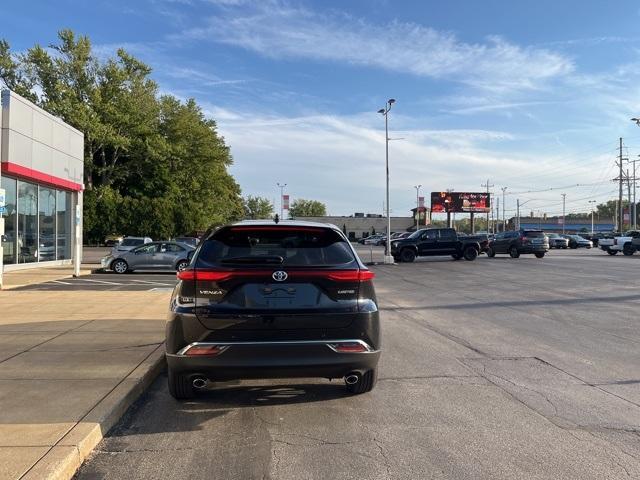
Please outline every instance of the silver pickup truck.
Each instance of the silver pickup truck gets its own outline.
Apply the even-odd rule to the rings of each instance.
[[[619,252],[621,252],[625,255],[629,256],[634,254],[636,250],[640,249],[640,230],[630,230],[621,235],[616,236],[613,238],[603,238],[599,240],[599,247],[604,251],[611,255],[615,255]]]

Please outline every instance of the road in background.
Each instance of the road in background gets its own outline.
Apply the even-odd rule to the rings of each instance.
[[[168,395],[165,376],[159,378],[98,447],[91,460],[83,466],[77,478],[192,479],[457,478],[506,478],[567,479],[640,478],[640,380],[638,376],[640,332],[640,279],[637,274],[638,257],[610,257],[599,251],[553,252],[541,261],[532,256],[487,258],[483,256],[473,262],[427,259],[411,264],[374,267],[381,309],[384,340],[378,387],[369,395],[346,396],[341,380],[303,380],[245,381],[219,384],[193,401],[177,402]]]

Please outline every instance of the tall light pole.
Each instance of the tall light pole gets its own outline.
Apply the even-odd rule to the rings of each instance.
[[[596,202],[596,200],[589,200],[588,203],[590,204],[591,216],[591,235],[595,234],[594,233],[594,205]]]
[[[285,183],[283,184],[277,183],[277,187],[281,188],[280,189],[280,220],[283,220],[283,196],[284,188],[288,185]]]
[[[524,205],[529,202],[533,200],[531,199],[526,201],[522,203],[521,204],[518,198],[516,201],[517,207],[516,212],[517,230],[521,229],[520,228],[521,223],[520,216],[520,207],[524,206]]]
[[[562,193],[563,208],[562,211],[562,233],[565,234],[565,213],[566,197],[566,193]]]
[[[419,192],[422,185],[418,185],[413,187],[416,189],[416,230],[418,230],[419,224],[419,215],[420,209],[419,196]],[[425,221],[426,219],[426,212],[425,214]]]
[[[501,187],[502,193],[502,210],[503,210],[502,214],[503,232],[506,231],[505,210],[505,204],[506,206],[505,199],[505,193],[507,189],[506,185],[505,187]]]
[[[390,208],[389,183],[389,146],[388,123],[388,114],[396,100],[392,98],[387,101],[384,108],[377,111],[385,117],[385,149],[386,171],[386,206],[387,226],[387,230],[384,261],[385,264],[393,264],[394,262],[393,258],[390,254],[390,249],[391,245],[390,238],[391,231]]]
[[[490,188],[494,186],[493,184],[490,184],[490,180],[488,178],[486,184],[482,184],[481,186],[487,188],[487,208],[488,206],[486,223],[487,227],[487,234],[491,233],[490,232],[490,212],[492,209],[490,198]]]

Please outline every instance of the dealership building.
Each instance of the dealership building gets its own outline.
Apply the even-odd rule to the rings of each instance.
[[[1,90],[0,182],[0,206],[0,233],[3,233],[0,254],[0,282],[2,272],[25,268],[71,264],[79,265],[81,252],[82,226],[82,202],[84,158],[84,138],[82,133],[12,91]]]

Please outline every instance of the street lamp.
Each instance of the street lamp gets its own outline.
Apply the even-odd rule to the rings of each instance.
[[[280,197],[280,220],[283,220],[283,194],[284,188],[288,185],[285,183],[283,184],[277,183],[277,187],[281,188],[280,189],[281,194]]]
[[[384,264],[393,264],[394,262],[393,258],[390,254],[390,249],[391,245],[390,241],[391,227],[389,193],[389,146],[388,123],[388,114],[396,100],[392,98],[386,101],[385,108],[378,110],[378,113],[383,115],[385,119],[385,148],[386,170],[386,205],[387,227],[387,236],[385,249]]]
[[[590,204],[591,214],[591,235],[595,234],[594,233],[594,209],[593,207],[596,202],[596,200],[589,200],[588,203]]]
[[[506,203],[505,202],[505,196],[507,188],[506,185],[505,187],[501,187],[502,193],[502,200],[503,198],[502,207],[502,214],[503,232],[506,231],[506,226],[505,207]],[[498,214],[499,216],[499,211]]]
[[[418,185],[413,187],[416,189],[416,230],[418,230],[419,224],[420,203],[419,202],[419,192],[422,185]],[[425,213],[425,218],[426,216],[426,211]]]
[[[517,199],[516,202],[517,206],[516,211],[516,218],[517,226],[516,230],[520,230],[521,221],[520,220],[520,207],[524,206],[527,203],[533,200],[533,199],[528,200],[522,203],[521,204],[519,199]]]

